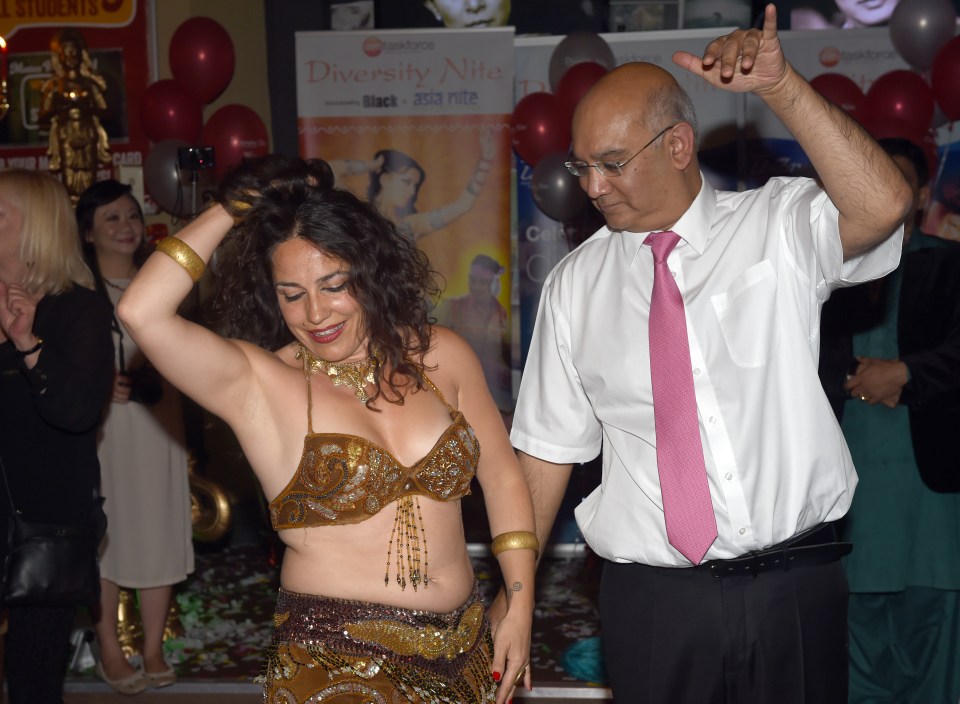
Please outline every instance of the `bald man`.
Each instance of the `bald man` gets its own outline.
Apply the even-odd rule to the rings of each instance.
[[[575,112],[570,167],[607,225],[558,264],[545,282],[511,436],[534,494],[539,538],[546,542],[574,464],[604,454],[601,485],[576,508],[577,523],[591,548],[605,560],[599,601],[607,672],[616,701],[626,704],[847,703],[846,583],[840,558],[849,548],[836,541],[832,523],[847,512],[857,479],[850,456],[817,377],[820,308],[834,288],[882,276],[896,266],[911,192],[896,165],[855,122],[819,96],[785,59],[777,36],[775,7],[768,5],[762,29],[738,30],[709,44],[702,57],[678,51],[673,62],[723,90],[754,93],[778,116],[805,150],[821,179],[775,178],[759,189],[739,193],[715,191],[698,167],[696,121],[690,99],[668,72],[648,63],[629,63],[610,72],[586,95]],[[658,271],[683,301],[678,326],[687,339],[654,356],[649,333],[654,275],[652,245],[665,237],[677,242]],[[651,375],[665,363],[676,368],[655,387]],[[673,489],[678,471],[687,483]]]

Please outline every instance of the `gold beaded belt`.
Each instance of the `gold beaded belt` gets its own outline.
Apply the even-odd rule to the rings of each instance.
[[[466,656],[475,648],[488,628],[478,587],[476,584],[468,600],[454,611],[443,613],[408,609],[382,604],[295,593],[281,589],[277,601],[273,642],[295,642],[305,644],[323,644],[340,652],[361,653],[380,653],[416,659],[424,664],[429,661],[455,661]]]
[[[364,702],[436,702],[440,704],[486,704],[494,701],[497,686],[491,675],[492,639],[476,583],[472,594],[462,606],[449,613],[405,609],[388,605],[294,593],[281,589],[278,598],[273,641],[268,652],[263,674],[256,680],[264,684],[264,701],[270,704],[293,701],[340,701],[336,697],[362,696]]]

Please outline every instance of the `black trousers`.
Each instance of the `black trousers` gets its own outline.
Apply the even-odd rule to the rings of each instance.
[[[846,704],[848,675],[847,620],[848,587],[842,564],[838,561],[822,565],[767,572],[754,576],[714,577],[709,570],[655,567],[608,562],[604,565],[599,598],[605,664],[616,704]]]
[[[64,679],[70,647],[70,635],[76,609],[72,607],[44,607],[20,606],[8,608],[8,629],[5,642],[5,670],[8,692],[9,704],[62,704]]]

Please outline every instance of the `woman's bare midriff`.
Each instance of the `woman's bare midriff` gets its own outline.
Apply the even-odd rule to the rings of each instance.
[[[382,603],[406,608],[442,612],[452,611],[464,603],[473,589],[474,574],[465,543],[459,501],[441,502],[418,496],[423,525],[425,529],[428,585],[421,584],[415,592],[409,580],[404,590],[397,582],[397,549],[391,538],[396,512],[396,503],[390,504],[377,514],[358,524],[280,530],[279,535],[287,546],[281,570],[281,586],[288,591],[338,598]],[[388,548],[391,548],[388,581],[384,584]]]

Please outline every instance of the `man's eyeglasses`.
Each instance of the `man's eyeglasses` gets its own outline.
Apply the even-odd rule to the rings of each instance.
[[[580,160],[563,162],[567,169],[575,176],[580,177],[584,177],[588,176],[588,169],[592,167],[597,170],[600,175],[608,178],[621,176],[625,165],[641,153],[667,132],[680,123],[675,123],[660,131],[637,152],[623,161],[603,161],[592,163],[588,163]]]

